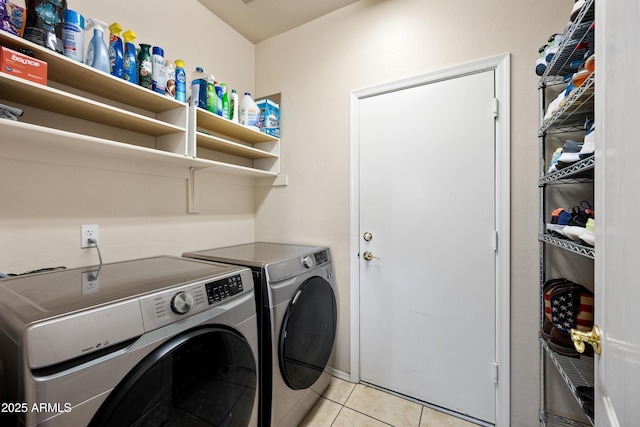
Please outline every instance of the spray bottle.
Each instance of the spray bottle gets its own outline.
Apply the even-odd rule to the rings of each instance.
[[[138,84],[138,76],[136,50],[135,46],[133,42],[136,38],[136,34],[131,30],[129,30],[125,32],[124,31],[123,35],[125,43],[124,50],[124,79],[134,84]]]
[[[107,24],[99,20],[92,18],[88,18],[84,21],[87,23],[86,30],[88,31],[93,27],[93,36],[87,49],[86,64],[106,73],[110,73],[110,65],[108,49],[106,44],[104,41],[104,34],[107,28]]]
[[[120,78],[124,78],[124,63],[123,54],[124,56],[123,42],[120,33],[123,28],[119,23],[115,22],[109,26],[110,34],[109,50],[110,66],[110,71],[112,75]]]
[[[186,73],[184,67],[184,61],[180,60],[175,60],[176,70],[176,74],[175,78],[176,84],[176,92],[175,99],[182,102],[186,102]]]

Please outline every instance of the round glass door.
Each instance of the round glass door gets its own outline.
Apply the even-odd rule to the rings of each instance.
[[[324,371],[332,350],[335,337],[337,318],[336,299],[331,285],[325,280],[319,277],[312,277],[304,282],[296,291],[286,312],[280,333],[279,350],[279,360],[281,372],[286,384],[293,389],[305,389],[313,385]]]
[[[237,332],[220,328],[209,327],[189,331],[170,340],[140,362],[113,391],[93,418],[90,427],[105,426],[244,426],[248,426],[253,410],[256,392],[256,362],[250,347],[246,340]]]

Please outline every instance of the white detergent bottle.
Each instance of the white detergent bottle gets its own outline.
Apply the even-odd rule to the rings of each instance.
[[[258,126],[259,118],[259,109],[258,107],[252,98],[250,93],[246,92],[240,104],[240,109],[239,118],[240,124],[245,126],[253,130],[260,131]]]
[[[104,35],[108,27],[107,24],[99,20],[92,18],[88,18],[84,21],[87,23],[86,30],[94,29],[93,36],[88,46],[86,60],[86,64],[106,73],[110,73],[110,61],[108,48],[104,40]]]

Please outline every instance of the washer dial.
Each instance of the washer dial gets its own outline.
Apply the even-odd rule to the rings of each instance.
[[[184,291],[180,291],[172,297],[170,306],[173,312],[177,314],[186,314],[193,307],[194,303],[194,299],[192,295],[188,292]]]

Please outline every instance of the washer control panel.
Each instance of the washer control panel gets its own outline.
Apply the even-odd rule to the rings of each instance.
[[[243,291],[243,283],[240,274],[205,284],[209,304],[214,304],[233,296]]]
[[[210,281],[203,281],[164,291],[145,296],[140,298],[140,304],[145,331],[149,331],[177,321],[184,317],[193,315],[209,309],[215,305],[221,304],[226,300],[251,288],[246,285],[252,278],[250,270],[246,269],[246,271]]]

